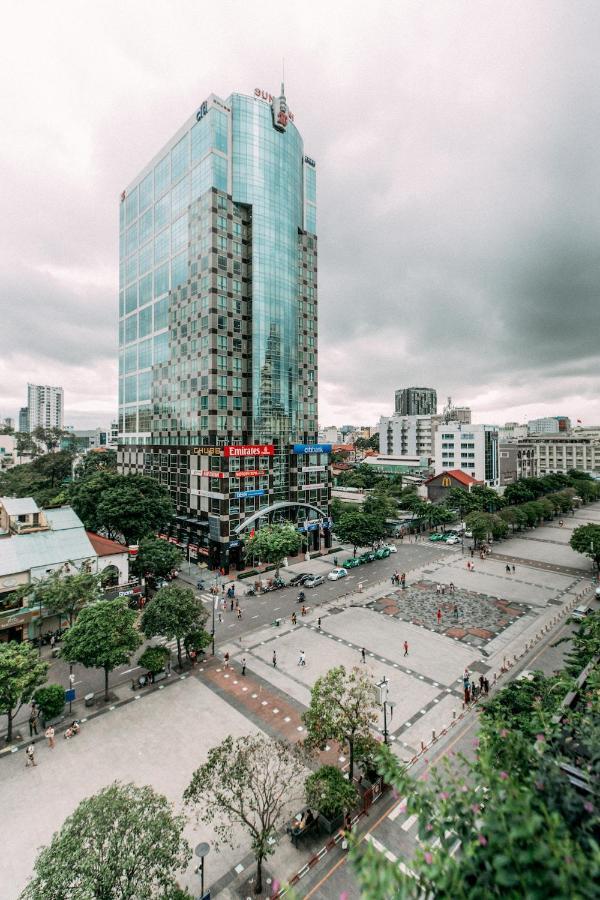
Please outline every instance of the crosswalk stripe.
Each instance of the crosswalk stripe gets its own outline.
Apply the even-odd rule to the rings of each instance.
[[[405,811],[405,805],[407,801],[407,797],[401,799],[393,810],[389,813],[388,817],[392,822],[396,819],[401,812]]]
[[[417,821],[418,817],[416,814],[409,817],[401,826],[402,830],[408,832]]]
[[[399,869],[405,874],[411,877],[415,877],[414,872],[402,861],[398,859],[398,857],[389,850],[378,840],[370,834],[366,834],[366,838],[378,852],[385,856],[388,861],[392,863],[397,863]]]

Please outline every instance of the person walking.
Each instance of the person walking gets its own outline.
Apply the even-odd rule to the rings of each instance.
[[[45,732],[45,736],[48,741],[48,745],[50,749],[54,749],[55,745],[55,731],[52,725],[49,725]]]
[[[510,565],[508,564],[506,564],[505,569],[506,573],[510,574],[511,572]]]
[[[337,569],[338,564],[338,560],[337,556],[334,556],[333,561],[334,567],[336,567]]]
[[[242,619],[242,611],[241,607],[238,606],[237,609],[237,619],[240,620]]]
[[[224,655],[224,668],[228,668],[229,666],[229,653],[227,650]]]
[[[470,555],[472,559],[474,556],[474,550],[472,547],[470,550]]]
[[[516,574],[515,573],[516,570],[514,565],[512,565],[512,574]]]
[[[438,582],[436,585],[436,594],[438,594],[438,596],[441,592],[441,586]]]
[[[489,681],[487,677],[484,677],[484,683],[483,685],[485,694],[488,695],[489,691]]]
[[[231,598],[230,603],[230,611],[233,611],[234,609],[234,604],[235,602],[233,598]]]
[[[293,612],[291,616],[291,619],[292,625],[296,625],[297,621],[297,617],[295,612]]]
[[[320,630],[321,626],[321,617],[319,617],[317,622],[317,626]]]
[[[364,647],[362,647],[360,653],[361,651],[361,659],[362,663],[366,663],[366,652]]]
[[[241,661],[241,674],[242,676],[246,676],[246,657],[244,656]]]
[[[307,612],[307,609],[305,605],[304,604],[301,608],[301,615],[302,617],[306,616]]]
[[[302,666],[306,665],[305,664],[305,656],[304,651],[300,651],[300,652],[297,665]]]
[[[38,715],[36,709],[32,709],[29,718],[29,729],[30,737],[38,734],[38,727],[37,729],[38,721]]]
[[[223,622],[222,612],[220,610],[218,613],[218,622],[221,623]]]
[[[275,669],[277,666],[277,659],[276,650],[273,650],[272,659],[272,664]]]
[[[401,585],[404,590],[406,586],[406,573],[402,573],[401,580]]]
[[[445,585],[442,585],[441,590],[442,597],[443,596],[445,596]]]
[[[442,618],[442,613],[440,608],[438,608],[437,613],[437,619],[438,627],[440,627]]]
[[[403,654],[405,658],[408,654],[408,649],[409,651],[407,639],[403,643],[404,654]]]
[[[454,593],[455,589],[454,583],[452,582],[450,582],[449,588],[451,593]]]
[[[454,618],[457,622],[459,617],[459,612],[458,607],[455,603],[453,611]]]
[[[37,766],[35,759],[35,748],[33,744],[30,744],[26,749],[26,758],[25,767],[33,766]]]

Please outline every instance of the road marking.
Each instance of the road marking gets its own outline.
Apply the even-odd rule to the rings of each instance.
[[[402,830],[408,832],[418,820],[418,816],[416,814],[412,814],[401,826]]]
[[[128,674],[136,670],[137,669],[141,668],[141,666],[137,666],[132,668],[131,668],[120,673],[121,674]],[[79,684],[83,682],[79,681],[78,682],[74,682],[74,684]]]
[[[405,806],[407,801],[407,797],[403,797],[398,803],[396,807],[389,813],[388,818],[393,821],[399,816],[401,812],[405,812]]]
[[[258,618],[258,614],[255,615],[250,618],[253,618],[251,619]]]

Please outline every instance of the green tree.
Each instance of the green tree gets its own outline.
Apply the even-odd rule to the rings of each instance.
[[[165,526],[174,512],[167,489],[152,478],[139,475],[122,475],[102,471],[88,477],[74,482],[70,490],[70,497],[73,507],[88,529],[105,534],[110,538],[127,543],[137,543],[145,536]]]
[[[362,505],[362,511],[367,514],[383,520],[391,519],[395,519],[397,516],[398,505],[396,499],[390,495],[387,485],[378,485],[366,499]]]
[[[483,512],[473,512],[466,516],[465,522],[467,529],[471,531],[476,545],[486,540],[490,532],[490,518],[488,514]]]
[[[191,849],[183,836],[185,817],[176,815],[167,799],[148,786],[124,785],[116,782],[82,801],[54,835],[49,845],[40,852],[34,865],[33,877],[21,895],[21,900],[62,900],[66,898],[86,898],[98,900],[171,900],[176,894],[175,874],[185,869],[192,856]]]
[[[15,432],[16,444],[16,450],[17,456],[29,455],[33,457],[37,456],[40,451],[37,443],[33,439],[30,433],[26,432]]]
[[[71,436],[69,432],[57,427],[45,428],[42,426],[37,426],[32,433],[33,438],[39,443],[41,443],[45,446],[47,455],[51,453],[60,445],[62,439]]]
[[[208,614],[202,603],[195,595],[192,589],[170,585],[159,590],[152,600],[147,604],[142,615],[141,628],[147,637],[164,636],[169,640],[176,639],[177,643],[178,663],[180,670],[182,666],[182,641],[192,633],[201,630],[203,625],[208,618]]]
[[[0,643],[0,714],[7,715],[7,743],[12,741],[14,719],[24,704],[30,701],[35,690],[45,681],[48,669],[48,664],[40,660],[35,649],[30,645],[12,641],[5,643]]]
[[[0,494],[7,496],[21,497],[30,496],[41,506],[56,505],[56,502],[65,499],[61,495],[63,483],[70,477],[73,455],[67,451],[60,451],[36,457],[32,462],[19,465],[0,473]]]
[[[78,464],[75,470],[75,474],[76,478],[86,478],[99,472],[106,472],[117,473],[117,454],[115,450],[111,449],[100,449],[92,452],[85,453]]]
[[[336,534],[342,542],[350,543],[353,547],[353,553],[355,557],[357,547],[371,546],[378,540],[383,539],[386,533],[386,520],[378,516],[370,515],[358,509],[344,513],[336,525]]]
[[[347,745],[349,750],[349,770],[351,779],[354,773],[355,747],[357,740],[364,740],[377,720],[377,713],[379,702],[377,689],[370,674],[356,667],[349,672],[342,665],[333,668],[316,680],[311,690],[311,698],[309,707],[303,715],[303,721],[307,729],[307,747],[312,748],[320,747],[330,740],[335,740],[342,746]]]
[[[42,716],[45,721],[53,719],[57,717],[62,713],[65,703],[65,689],[62,685],[56,684],[49,684],[37,689],[34,693],[32,698],[39,708]]]
[[[264,860],[274,852],[280,831],[289,813],[290,805],[301,800],[303,792],[302,780],[305,773],[305,762],[298,748],[263,735],[249,735],[235,740],[230,736],[217,746],[210,749],[207,762],[197,769],[184,793],[186,802],[197,807],[204,822],[213,823],[215,831],[223,843],[233,846],[233,833],[239,826],[249,834],[257,868],[256,873],[255,894],[262,893],[262,868]]]
[[[353,783],[347,780],[341,770],[332,765],[323,765],[315,772],[308,776],[305,783],[306,801],[308,806],[319,811],[325,818],[331,821],[354,808],[358,801],[358,793]]]
[[[134,625],[137,613],[129,609],[125,599],[119,598],[111,600],[102,600],[82,609],[75,623],[63,637],[61,656],[71,663],[78,662],[89,668],[103,668],[105,676],[105,700],[109,701],[109,674],[114,668],[127,662],[132,654],[139,646],[142,640]]]
[[[138,665],[145,669],[154,675],[166,668],[170,657],[170,652],[167,647],[159,646],[148,646],[138,659]]]
[[[439,771],[432,769],[420,780],[412,778],[387,748],[381,747],[379,755],[380,772],[399,795],[407,797],[407,813],[418,816],[419,848],[410,863],[410,874],[402,870],[366,842],[359,843],[351,853],[364,900],[378,900],[382,897],[406,898],[441,897],[457,900],[485,900],[496,897],[511,898],[577,897],[590,899],[597,896],[596,884],[600,874],[600,854],[596,844],[585,850],[571,834],[563,816],[547,806],[534,765],[528,776],[520,777],[500,768],[490,751],[482,746],[477,761],[470,763],[460,758]],[[508,734],[504,740],[522,742],[520,735]]]
[[[460,519],[464,520],[465,515],[480,508],[480,499],[475,495],[463,488],[458,488],[454,487],[449,489],[444,500],[445,504],[448,508],[458,511]]]
[[[276,577],[280,576],[279,571],[285,557],[297,554],[302,545],[302,536],[291,523],[264,525],[257,530],[253,536],[246,539],[244,547],[246,557],[255,557],[276,567]]]
[[[140,577],[148,575],[154,578],[165,578],[171,571],[180,567],[183,557],[179,548],[167,541],[149,535],[141,540],[137,556],[133,559],[130,565],[131,572]]]
[[[41,581],[35,583],[33,593],[35,603],[41,603],[45,609],[50,614],[68,618],[70,627],[73,624],[76,614],[82,607],[94,602],[101,598],[101,575],[85,571],[77,571],[72,563],[65,566],[75,574],[65,574],[65,567],[55,571]]]
[[[488,512],[492,513],[500,509],[504,506],[504,501],[496,491],[486,485],[473,485],[471,491],[471,496],[475,498],[479,504],[479,508]]]
[[[574,530],[569,542],[572,549],[581,554],[587,556],[592,559],[598,569],[600,566],[600,525],[592,523],[580,526]]]

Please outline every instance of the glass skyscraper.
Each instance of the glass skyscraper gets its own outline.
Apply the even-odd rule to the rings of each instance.
[[[212,94],[120,196],[119,380],[119,460],[122,471],[148,473],[169,487],[178,513],[170,537],[215,566],[241,562],[240,540],[246,528],[274,519],[291,519],[306,533],[308,545],[315,546],[319,534],[329,539],[327,514],[330,492],[328,446],[317,446],[317,293],[316,166],[304,153],[302,138],[288,109],[283,90],[278,98],[258,89],[250,96],[234,93],[225,102]]]

